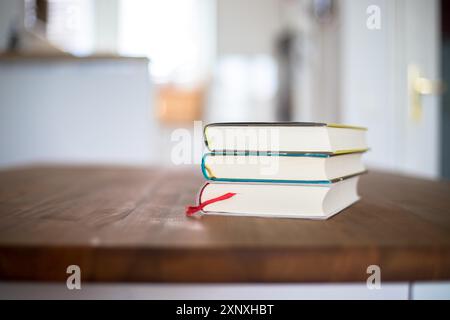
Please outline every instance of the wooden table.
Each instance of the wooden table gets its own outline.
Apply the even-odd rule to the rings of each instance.
[[[361,201],[327,221],[208,216],[200,218],[187,218],[184,214],[184,207],[194,202],[196,193],[204,181],[197,170],[179,170],[120,167],[74,167],[52,166],[0,171],[0,281],[65,281],[67,266],[75,263],[82,268],[84,281],[133,282],[329,282],[367,281],[367,266],[375,264],[381,266],[383,281],[450,280],[450,184],[442,182],[436,182],[377,172],[371,172],[362,178],[360,184]]]

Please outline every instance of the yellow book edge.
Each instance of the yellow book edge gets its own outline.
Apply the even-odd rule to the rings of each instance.
[[[331,124],[326,124],[327,127],[336,128],[342,128],[351,129],[367,131],[368,129],[365,127],[349,125],[341,124],[329,123]]]
[[[368,129],[365,127],[356,126],[341,124],[329,123],[331,124],[326,124],[327,127],[336,128],[343,128],[350,129],[367,131]],[[352,153],[365,152],[369,150],[369,148],[361,149],[354,149],[342,150],[338,150],[332,153],[327,153],[330,154],[335,154],[333,155]],[[209,142],[207,131],[208,130],[208,126],[207,125],[204,129],[204,137],[205,143],[209,150],[214,151],[209,148],[210,143]],[[320,152],[314,152],[317,153],[322,153]]]

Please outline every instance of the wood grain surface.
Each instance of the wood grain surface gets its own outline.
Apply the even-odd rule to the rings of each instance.
[[[184,206],[194,203],[196,194],[203,182],[199,169],[179,169],[119,167],[75,167],[54,166],[26,168],[0,171],[0,280],[65,281],[67,265],[80,265],[83,281],[192,282],[329,282],[364,281],[368,278],[367,267],[373,264],[381,266],[382,281],[401,281],[450,279],[450,184],[376,172],[372,172],[362,177],[359,188],[362,200],[331,219],[326,221],[215,216],[188,219],[184,214]]]

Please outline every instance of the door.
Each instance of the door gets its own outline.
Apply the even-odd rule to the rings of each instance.
[[[342,114],[341,121],[368,126],[368,140],[372,149],[366,156],[369,167],[402,172],[425,177],[438,177],[440,173],[439,161],[440,157],[440,148],[439,141],[440,125],[439,121],[440,109],[437,81],[439,77],[439,53],[440,41],[439,0],[369,0],[345,0],[341,2],[342,61],[341,66]],[[379,23],[373,28],[366,22],[378,13]]]
[[[439,70],[440,52],[440,6],[438,0],[403,0],[399,3],[404,9],[399,11],[399,19],[404,29],[397,32],[404,33],[404,57],[401,57],[400,64],[403,72],[407,71],[407,105],[403,112],[403,118],[405,125],[404,132],[404,150],[403,157],[401,162],[405,171],[431,177],[438,177],[440,173],[440,98]]]

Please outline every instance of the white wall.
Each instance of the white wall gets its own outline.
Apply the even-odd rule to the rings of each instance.
[[[95,14],[94,18],[95,24],[95,44],[94,49],[96,52],[107,53],[117,53],[118,49],[119,23],[119,0],[95,0]]]
[[[274,40],[280,28],[279,11],[279,0],[248,0],[244,1],[238,0],[217,0],[217,25],[218,39],[217,46],[219,55],[234,54],[270,54],[274,52]]]

